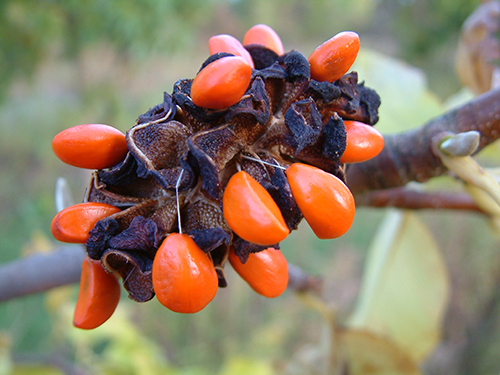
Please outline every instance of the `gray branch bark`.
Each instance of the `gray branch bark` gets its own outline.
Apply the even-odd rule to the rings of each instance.
[[[22,258],[0,266],[0,301],[3,301],[26,295],[45,291],[60,286],[77,282],[80,278],[82,262],[86,255],[83,246],[79,245],[65,245],[49,253],[41,254],[37,254]]]

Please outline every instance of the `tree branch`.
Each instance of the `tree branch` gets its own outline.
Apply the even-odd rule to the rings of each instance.
[[[79,281],[83,259],[86,255],[83,247],[79,245],[67,245],[49,253],[31,255],[0,266],[0,301],[8,300],[13,298],[44,291],[60,286],[70,284]]]
[[[419,128],[398,134],[385,136],[385,146],[383,150],[377,157],[362,163],[350,165],[347,170],[347,182],[352,192],[355,196],[368,191],[401,187],[411,181],[424,182],[433,177],[441,175],[447,170],[437,155],[432,151],[434,141],[447,133],[458,133],[473,130],[480,132],[481,136],[478,151],[496,140],[500,137],[500,87],[482,95],[463,105],[436,118]]]
[[[308,292],[319,293],[322,288],[322,281],[320,278],[314,277],[305,273],[301,268],[290,263],[288,266],[289,281],[288,282],[287,288],[296,292]]]
[[[484,213],[475,203],[473,199],[466,193],[446,192],[426,192],[418,191],[402,187],[397,188],[382,190],[369,191],[356,197],[356,206],[389,207],[394,207],[412,209],[453,209],[474,211]]]

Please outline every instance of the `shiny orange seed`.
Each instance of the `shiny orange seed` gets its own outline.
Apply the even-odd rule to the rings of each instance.
[[[355,213],[355,204],[353,196],[347,186],[337,177],[318,168],[300,163],[293,163],[286,171],[287,179],[289,183],[295,200],[304,217],[318,238],[323,239],[329,239],[339,237],[348,231],[352,224]]]
[[[80,285],[77,302],[75,308],[73,322],[75,327],[83,329],[92,329],[101,325],[111,317],[117,306],[120,298],[120,286],[119,282],[115,276],[106,272],[99,261],[86,257],[83,262]]]
[[[152,275],[154,291],[160,303],[172,311],[182,313],[195,313],[206,307],[216,295],[218,287],[218,278],[214,267],[208,255],[204,253],[188,235],[176,233],[169,234],[158,249],[153,262]]]
[[[268,192],[253,178],[247,172],[241,171],[233,175],[228,183],[223,196],[223,212],[225,220],[233,231],[239,236],[246,241],[265,246],[276,244],[286,238],[290,231],[286,224],[279,208]]]
[[[84,243],[88,240],[90,232],[98,221],[104,218],[121,211],[119,208],[105,203],[87,202],[68,207],[56,214],[51,223],[51,231],[54,238],[62,242],[73,243]]]
[[[125,139],[125,135],[118,130],[110,126],[101,124],[87,124],[72,127],[62,131],[55,136],[52,143],[52,147],[56,156],[63,162],[76,167],[88,169],[101,169],[111,167],[121,162],[125,157],[128,151],[128,147]]]
[[[209,39],[209,51],[210,55],[223,52],[230,53],[236,56],[242,57],[253,70],[254,66],[252,57],[239,41],[239,40],[232,36],[227,34],[221,34],[213,36]]]
[[[347,143],[345,151],[340,159],[341,163],[353,163],[366,161],[378,155],[382,150],[384,146],[384,139],[382,134],[376,129],[364,123],[356,121],[344,121],[344,123],[347,135]]]
[[[244,37],[243,41],[243,45],[257,44],[265,47],[272,50],[280,56],[284,54],[284,48],[281,40],[277,33],[270,27],[264,24],[257,24],[248,30]]]
[[[240,56],[227,56],[219,59],[209,64],[202,70],[198,74],[193,80],[191,88],[191,97],[194,104],[201,107],[213,109],[223,109],[235,104],[239,101],[247,89],[250,82],[252,71],[246,62]]]
[[[275,298],[282,294],[286,288],[288,283],[288,264],[282,252],[273,248],[269,248],[259,252],[250,254],[247,261],[243,264],[235,253],[232,247],[229,253],[229,261],[231,265],[235,270],[250,286],[256,292],[268,298]]]
[[[360,45],[359,37],[357,33],[349,31],[345,31],[336,35],[315,49],[308,58],[311,70],[311,78],[320,81],[334,82],[343,76],[350,68],[354,62],[359,51]]]

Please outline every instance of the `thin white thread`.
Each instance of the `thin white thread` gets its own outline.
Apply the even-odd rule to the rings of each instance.
[[[288,169],[287,168],[279,165],[270,163],[265,161],[248,156],[244,155],[241,155],[241,157],[246,159],[262,163],[266,165],[267,165],[284,170]]]
[[[181,171],[177,180],[175,189],[176,195],[176,206],[177,210],[178,222],[179,234],[182,234],[181,217],[180,211],[179,196],[178,191],[180,183],[183,173],[184,170],[182,168]]]

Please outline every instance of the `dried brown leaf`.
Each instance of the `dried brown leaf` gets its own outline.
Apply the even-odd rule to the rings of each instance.
[[[500,75],[500,70],[494,63],[500,56],[500,48],[498,40],[495,34],[499,29],[500,6],[500,1],[489,1],[480,5],[467,19],[463,25],[455,59],[456,71],[462,83],[476,94],[480,94],[488,91],[496,85],[495,81]]]

